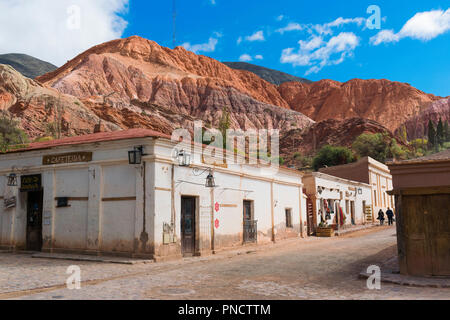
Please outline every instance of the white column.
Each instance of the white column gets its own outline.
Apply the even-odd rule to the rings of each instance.
[[[53,247],[55,239],[55,196],[56,196],[55,192],[56,188],[55,181],[55,171],[53,170],[43,172],[42,176],[42,180],[44,192],[43,197],[43,212],[42,221],[43,225],[42,227],[43,249],[52,252]]]
[[[100,251],[102,239],[101,232],[102,220],[101,222],[103,208],[102,207],[103,176],[103,171],[101,165],[94,165],[89,167],[89,195],[88,204],[87,227],[87,238],[86,244],[87,250],[96,251]]]
[[[135,241],[134,252],[137,253],[142,253],[145,248],[143,248],[143,243],[148,244],[148,232],[146,229],[147,235],[143,234],[144,228],[144,214],[145,202],[148,200],[145,197],[144,191],[146,194],[148,191],[144,189],[144,177],[146,170],[146,165],[145,163],[140,166],[136,168],[136,194],[135,215],[135,219],[134,237]],[[147,238],[147,243],[145,242],[145,238]]]
[[[13,187],[13,196],[16,196],[16,206],[13,210],[11,220],[11,228],[10,243],[12,248],[19,249],[26,249],[26,239],[27,217],[27,192],[20,192],[19,189],[21,187]]]

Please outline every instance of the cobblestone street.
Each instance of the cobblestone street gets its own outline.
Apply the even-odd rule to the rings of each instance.
[[[360,271],[368,266],[380,264],[394,254],[396,250],[395,228],[384,227],[361,231],[340,237],[297,239],[288,240],[262,248],[249,247],[247,251],[230,251],[207,257],[187,258],[182,261],[128,265],[105,263],[42,259],[33,258],[25,254],[15,255],[6,253],[0,254],[0,299],[216,299],[403,299],[450,299],[450,289],[438,288],[423,288],[381,283],[381,290],[367,290],[366,281],[358,278]],[[80,290],[70,290],[65,287],[67,277],[66,270],[69,265],[78,265],[81,269],[82,284]]]

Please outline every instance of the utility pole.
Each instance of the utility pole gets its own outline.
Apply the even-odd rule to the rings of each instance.
[[[175,49],[176,45],[176,20],[177,16],[176,5],[176,0],[173,0],[173,49]]]

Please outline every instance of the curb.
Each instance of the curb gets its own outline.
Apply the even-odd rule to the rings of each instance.
[[[439,288],[450,288],[450,279],[440,278],[433,278],[417,277],[407,276],[395,273],[392,271],[391,273],[387,272],[381,272],[381,282],[388,283],[396,284],[404,286],[422,287]],[[372,275],[367,273],[363,270],[359,275],[359,279],[367,279]]]
[[[132,265],[141,264],[154,263],[154,260],[128,259],[111,259],[110,257],[88,256],[78,256],[57,254],[50,254],[38,253],[31,256],[33,258],[50,259],[61,260],[80,261],[95,262],[108,263],[121,264]]]

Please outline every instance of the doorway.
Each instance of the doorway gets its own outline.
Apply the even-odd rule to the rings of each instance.
[[[27,225],[26,242],[27,250],[32,251],[42,251],[42,222],[43,200],[43,190],[38,191],[28,192],[27,197]]]
[[[182,248],[181,248],[183,256],[193,256],[195,253],[195,242],[196,234],[195,230],[196,222],[196,197],[181,197],[181,240]]]
[[[353,201],[350,202],[351,217],[351,221],[352,225],[356,225],[356,221],[355,208],[355,202]]]
[[[254,220],[253,209],[253,201],[248,200],[244,200],[243,203],[243,242],[246,243],[257,242],[257,221]]]

